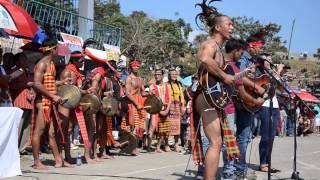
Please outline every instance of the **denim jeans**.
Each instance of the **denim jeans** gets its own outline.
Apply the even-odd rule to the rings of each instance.
[[[254,126],[252,128],[252,132],[254,136],[256,136],[260,135],[260,130],[261,122],[256,116],[258,115],[255,115],[255,118],[254,118],[252,126]]]
[[[239,160],[235,162],[234,166],[235,166],[237,172],[243,172],[247,171],[246,156],[247,147],[251,140],[252,136],[252,131],[251,126],[253,122],[255,115],[245,110],[237,110],[236,108],[236,125],[237,129],[236,133],[237,141],[239,148],[240,152],[240,156]]]
[[[286,128],[287,126],[287,135],[289,136],[293,136],[294,132],[294,122],[296,121],[291,120],[294,118],[289,116],[288,116],[286,124],[287,124]]]
[[[278,124],[279,116],[280,116],[279,109],[277,108],[273,108],[272,111],[272,127],[271,131],[272,131],[271,135],[272,143],[269,147],[269,142],[268,144],[269,138],[269,107],[262,107],[258,112],[257,111],[258,117],[261,121],[261,131],[260,129],[261,139],[259,144],[260,164],[261,165],[267,164],[268,156],[268,148],[270,148],[271,148],[271,152],[272,150],[274,138],[276,134]]]
[[[286,136],[287,122],[287,117],[284,117],[281,123],[282,127],[281,125],[281,136]]]
[[[73,140],[80,140],[80,128],[78,124],[77,123],[74,127],[73,132]],[[73,142],[72,140],[71,142]]]
[[[203,154],[205,155],[208,149],[209,145],[209,141],[205,134],[203,127],[203,125],[201,122],[200,132],[201,130],[201,137],[203,150]],[[202,122],[202,119],[201,120]]]
[[[226,147],[225,141],[222,146],[223,160],[224,164],[223,169],[223,176],[225,177],[229,177],[233,175],[234,175],[234,171],[236,170],[234,166],[234,160],[227,160],[227,156]],[[229,128],[233,130],[234,134],[236,132],[235,119],[235,113],[231,113],[233,114],[227,114],[227,118],[229,126]]]

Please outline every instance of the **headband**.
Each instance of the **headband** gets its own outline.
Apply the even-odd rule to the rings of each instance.
[[[140,67],[141,66],[141,62],[140,61],[135,59],[136,60],[133,60],[129,63],[130,67]]]
[[[57,45],[53,45],[55,46],[47,46],[39,48],[41,50],[44,52],[47,52],[57,47]]]
[[[260,47],[264,46],[264,42],[262,41],[256,41],[252,42],[249,42],[248,44],[250,47],[255,46],[256,47]]]

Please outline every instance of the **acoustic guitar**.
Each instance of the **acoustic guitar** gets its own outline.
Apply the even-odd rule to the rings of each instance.
[[[202,91],[204,95],[206,100],[210,106],[217,108],[222,109],[228,104],[232,95],[234,95],[235,89],[234,85],[228,85],[223,83],[222,80],[213,75],[212,75],[204,68],[202,72],[200,74],[200,82],[202,89],[203,87]],[[226,64],[223,69],[225,73],[230,75],[235,75],[236,82],[237,81],[246,76],[249,69],[245,69],[245,70],[237,74],[235,74],[231,65],[227,64]]]
[[[260,76],[255,78],[251,78],[249,77],[250,80],[253,81],[256,86],[259,86],[265,89],[265,93],[262,95],[257,94],[256,90],[252,87],[247,87],[249,86],[244,85],[244,87],[247,93],[251,95],[252,97],[256,98],[260,97],[265,99],[272,98],[275,94],[275,87],[274,89],[272,85],[271,87],[271,78],[266,74],[264,74]],[[242,107],[249,112],[254,113],[258,111],[261,107],[251,102],[244,101],[242,100],[237,96],[234,101],[235,105],[238,107]]]

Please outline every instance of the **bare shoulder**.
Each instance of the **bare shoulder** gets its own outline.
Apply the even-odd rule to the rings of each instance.
[[[47,67],[47,61],[46,63],[45,59],[42,59],[36,64],[35,69],[35,73],[44,72],[45,72],[45,71]]]
[[[213,52],[211,53],[215,52],[217,47],[215,46],[215,42],[211,39],[209,40],[207,40],[202,43],[200,47],[200,51],[203,51],[208,53]]]
[[[217,50],[217,46],[216,48],[215,43],[214,41],[210,39],[211,40],[207,40],[202,43],[199,49],[198,54],[198,58],[203,59],[201,58],[210,57],[212,58]]]

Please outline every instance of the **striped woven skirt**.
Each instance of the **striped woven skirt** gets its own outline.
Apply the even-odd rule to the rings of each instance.
[[[170,110],[168,117],[169,125],[170,123],[169,129],[170,133],[168,134],[173,135],[180,135],[181,123],[181,106],[180,102],[176,101],[175,101],[171,103]]]

